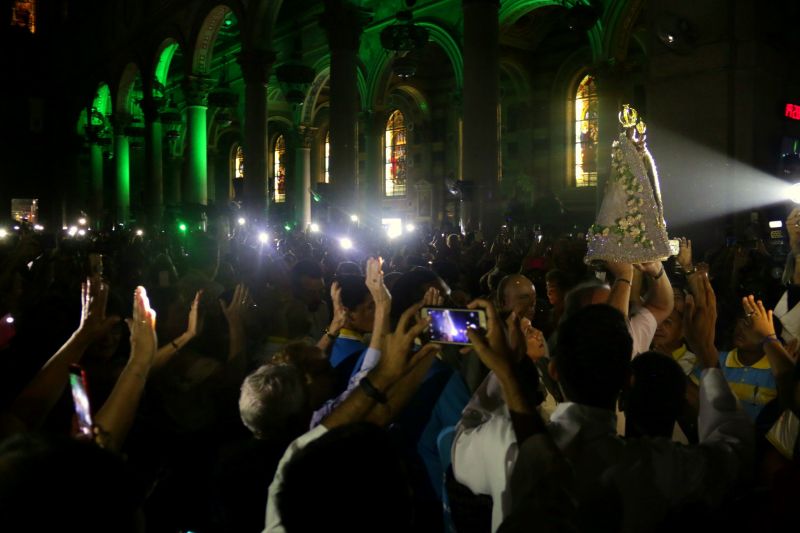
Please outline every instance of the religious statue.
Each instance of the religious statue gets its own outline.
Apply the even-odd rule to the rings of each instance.
[[[638,263],[666,260],[671,254],[664,218],[657,171],[652,157],[646,145],[646,126],[632,107],[624,105],[618,117],[623,129],[612,146],[612,169],[596,221],[587,232],[588,250],[585,260],[588,265],[608,261]]]

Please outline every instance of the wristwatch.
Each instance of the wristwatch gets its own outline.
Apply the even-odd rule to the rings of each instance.
[[[330,332],[327,327],[324,330],[325,335],[329,337],[330,339],[335,340],[337,339],[339,335],[339,331],[338,330],[335,334]]]

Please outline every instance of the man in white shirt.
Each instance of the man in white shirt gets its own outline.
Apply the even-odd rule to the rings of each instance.
[[[717,352],[713,345],[715,304],[708,280],[703,275],[705,295],[690,311],[695,324],[692,333],[705,369],[701,381],[700,446],[683,446],[664,440],[623,441],[616,434],[615,402],[626,378],[633,343],[623,317],[605,305],[592,305],[577,312],[560,327],[558,349],[552,364],[554,374],[569,401],[558,405],[546,430],[578,471],[578,485],[592,478],[605,480],[622,506],[621,528],[630,531],[652,530],[669,509],[688,502],[712,503],[746,471],[747,458],[753,453],[752,424],[739,407],[717,366]],[[489,380],[477,392],[465,410],[454,440],[452,452],[455,479],[477,494],[489,494],[493,499],[492,530],[496,530],[512,510],[512,491],[509,481],[518,459],[516,420],[520,415],[538,417],[535,411],[518,400],[524,397],[507,361],[484,346],[477,352],[498,378],[494,383],[501,387],[505,401],[500,401]]]

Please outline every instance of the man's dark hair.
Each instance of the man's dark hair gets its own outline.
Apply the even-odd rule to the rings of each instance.
[[[633,344],[625,318],[619,310],[604,304],[595,304],[580,309],[560,325],[558,331],[558,340],[555,351],[555,362],[559,381],[569,401],[613,410],[618,395],[624,384],[627,375]]]
[[[363,272],[361,268],[358,263],[351,261],[343,261],[338,264],[335,273],[335,277],[350,276],[363,276]]]
[[[631,376],[631,386],[624,394],[625,401],[624,406],[626,414],[626,437],[644,436],[671,438],[675,422],[683,410],[685,402],[686,386],[686,378],[680,366],[672,357],[656,351],[649,351],[636,356],[630,364]]]
[[[369,289],[367,287],[363,276],[346,275],[336,278],[341,288],[342,303],[347,309],[352,311],[361,304],[362,304],[369,293]]]
[[[320,531],[375,532],[412,532],[412,500],[409,482],[404,466],[386,433],[382,429],[367,423],[359,423],[333,429],[298,452],[286,466],[281,489],[277,496],[277,504],[286,533]]]
[[[119,531],[130,532],[137,530],[137,515],[144,493],[120,458],[92,443],[63,437],[44,437],[29,435],[16,435],[4,441],[0,448],[0,519],[0,529],[9,531],[25,524],[25,531],[56,531],[69,530],[93,532]]]
[[[291,275],[294,281],[304,277],[316,279],[323,277],[323,272],[319,262],[308,260],[300,260],[291,268]]]
[[[394,284],[391,290],[392,299],[391,310],[391,319],[395,323],[407,309],[422,299],[428,287],[433,286],[440,286],[441,280],[435,273],[429,270],[419,269],[415,269],[402,275]]]

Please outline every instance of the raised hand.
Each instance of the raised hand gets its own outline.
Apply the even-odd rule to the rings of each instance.
[[[429,287],[426,291],[423,297],[423,307],[441,307],[444,303],[444,298],[436,287]]]
[[[249,291],[243,284],[237,284],[231,302],[227,305],[223,300],[219,300],[222,311],[228,322],[230,327],[243,325],[243,319],[245,310],[247,309],[251,302]]]
[[[502,323],[493,304],[487,300],[483,299],[475,299],[466,306],[470,309],[480,309],[484,310],[487,320],[487,328],[486,337],[490,347],[494,352],[507,358],[510,357],[511,351],[506,339]]]
[[[381,388],[390,386],[398,381],[415,367],[422,360],[440,350],[439,344],[431,343],[424,344],[418,351],[412,353],[411,349],[414,341],[430,324],[430,317],[420,318],[418,313],[424,304],[420,302],[405,311],[402,315],[394,332],[386,336],[384,350],[375,372]]]
[[[679,237],[679,252],[676,258],[677,262],[685,271],[691,269],[692,265],[692,242],[684,237]]]
[[[328,333],[335,336],[345,324],[346,320],[347,311],[343,304],[341,294],[342,290],[338,281],[334,281],[331,287],[331,296],[333,307],[333,316],[330,324],[328,328]]]
[[[377,258],[369,258],[367,263],[366,276],[366,284],[368,289],[374,300],[376,306],[391,306],[391,296],[388,289],[384,283],[384,275],[382,269],[383,260],[379,257]]]
[[[196,336],[202,328],[202,324],[199,319],[199,313],[198,311],[200,299],[203,291],[199,290],[196,294],[191,305],[188,320],[187,329],[185,335],[189,338],[185,339],[188,341]]]
[[[90,343],[101,337],[110,330],[113,325],[119,322],[120,317],[116,316],[107,317],[106,312],[109,290],[109,286],[99,278],[89,278],[82,284],[81,301],[82,306],[80,324],[75,334],[84,341]]]
[[[718,365],[718,355],[714,345],[717,314],[716,298],[707,275],[703,274],[698,274],[688,278],[690,293],[686,298],[684,312],[684,334],[689,345],[692,349],[701,359],[705,367],[709,368]]]
[[[756,301],[752,295],[742,298],[742,305],[745,313],[746,321],[746,326],[745,331],[754,343],[761,343],[766,337],[775,337],[775,331],[773,321],[773,310],[766,310],[761,300]]]
[[[135,291],[133,302],[133,318],[126,321],[130,331],[131,359],[136,362],[144,364],[148,370],[157,351],[157,340],[155,328],[156,324],[156,312],[150,306],[145,287],[138,286]]]

